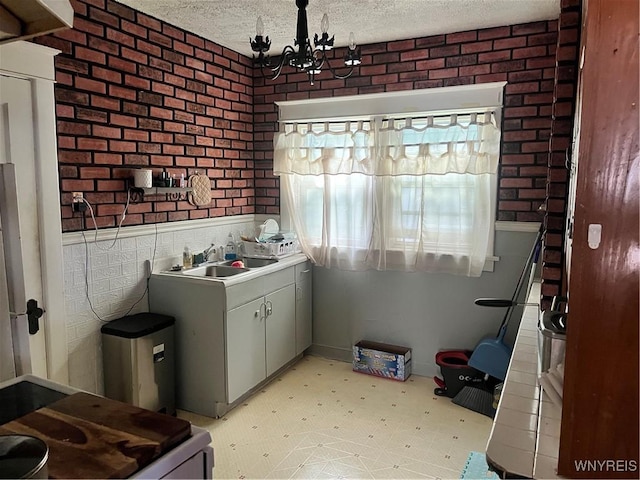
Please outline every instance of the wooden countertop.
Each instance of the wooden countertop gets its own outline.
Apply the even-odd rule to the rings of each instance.
[[[0,426],[0,433],[11,433],[31,435],[43,440],[49,447],[48,469],[50,478],[126,478],[148,465],[190,436],[191,426],[187,421],[136,407],[131,405],[82,392],[76,393]]]

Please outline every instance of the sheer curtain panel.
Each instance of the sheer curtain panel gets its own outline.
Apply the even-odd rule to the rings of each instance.
[[[480,276],[485,261],[493,224],[492,198],[499,156],[500,132],[491,113],[395,119],[374,118],[369,121],[285,124],[274,140],[274,173],[281,177],[281,189],[304,252],[318,265],[353,270],[366,269],[443,272],[472,276]]]

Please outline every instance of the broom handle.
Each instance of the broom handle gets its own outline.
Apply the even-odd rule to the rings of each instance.
[[[535,241],[519,278],[517,286],[507,311],[500,326],[498,334],[498,340],[502,341],[506,332],[506,329],[514,308],[514,305],[517,305],[517,300],[524,284],[524,280],[527,276],[527,270],[531,270],[533,264],[534,256],[538,247],[542,234],[542,224],[537,233]]]

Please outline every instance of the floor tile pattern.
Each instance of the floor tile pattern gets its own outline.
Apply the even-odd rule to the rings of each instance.
[[[459,478],[470,451],[484,451],[492,422],[490,418],[454,404],[448,398],[435,396],[433,392],[435,385],[432,379],[413,375],[404,383],[353,372],[349,363],[307,355],[295,365],[222,418],[214,419],[180,411],[179,416],[211,431],[215,459],[214,478],[235,478],[380,479]]]

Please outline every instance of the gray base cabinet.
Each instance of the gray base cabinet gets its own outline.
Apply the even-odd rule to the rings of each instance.
[[[266,378],[265,353],[266,349],[265,320],[261,313],[264,309],[264,299],[261,298],[231,310],[227,313],[226,330],[226,346],[228,402],[232,403],[241,396]]]
[[[267,313],[265,322],[266,332],[266,362],[267,376],[270,376],[296,356],[295,333],[295,286],[291,284],[270,294],[265,297],[266,313]]]
[[[225,282],[183,275],[153,274],[149,285],[151,311],[175,316],[176,356],[176,408],[214,417],[220,417],[246,394],[292,361],[311,344],[311,265],[302,255],[298,263],[290,261],[288,266],[276,270],[265,267],[264,274],[247,276],[245,281]]]
[[[296,265],[296,287],[295,298],[296,340],[296,355],[303,353],[305,349],[311,346],[312,341],[312,264],[308,261],[303,263]]]

